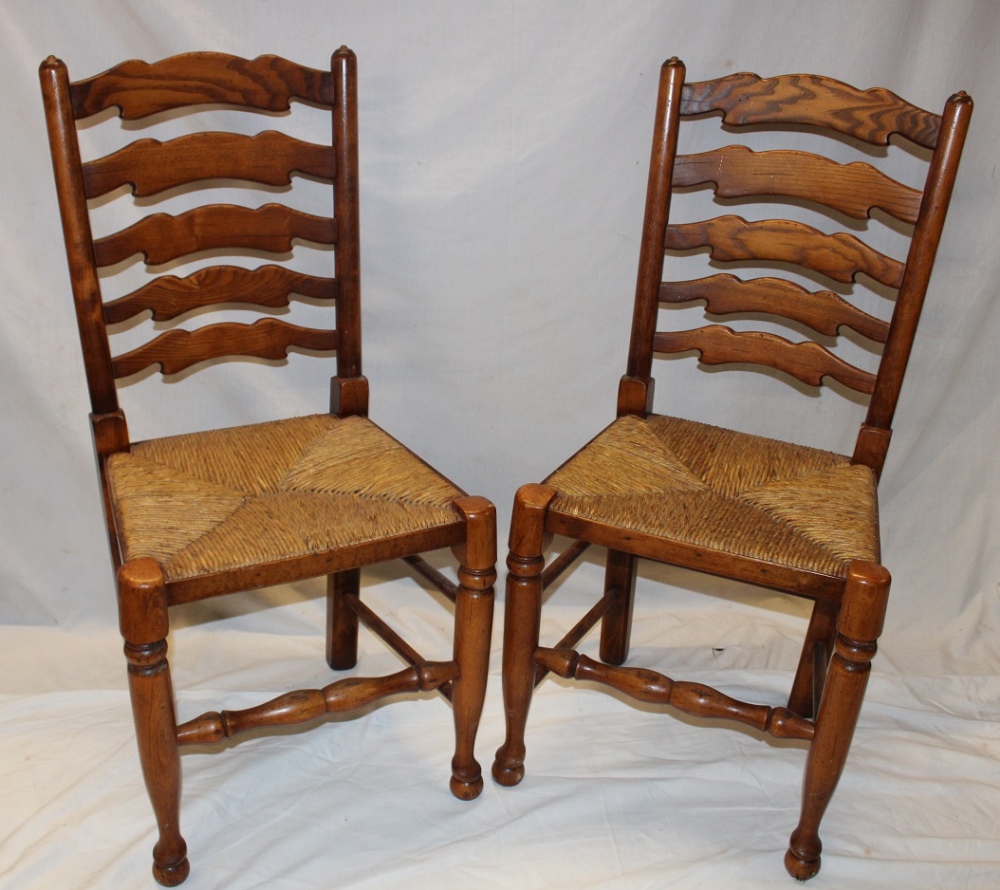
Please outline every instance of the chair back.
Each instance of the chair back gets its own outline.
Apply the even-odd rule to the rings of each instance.
[[[132,60],[86,80],[71,82],[65,64],[52,56],[41,65],[40,75],[64,234],[93,413],[98,417],[119,413],[116,382],[156,365],[163,374],[174,374],[222,355],[283,359],[290,347],[326,352],[336,350],[338,378],[361,377],[359,278],[356,58],[343,47],[333,55],[330,72],[303,67],[273,55],[247,60],[220,53],[200,52],[178,55],[153,64]],[[204,130],[165,140],[142,138],[99,158],[82,160],[78,129],[112,124],[96,116],[116,106],[123,131],[146,130],[183,110],[230,109],[269,117],[269,124],[289,119],[292,99],[332,112],[330,145],[307,142],[271,128],[252,135]],[[140,209],[168,198],[198,199],[212,185],[292,191],[293,172],[333,185],[332,207],[318,216],[274,201],[260,206],[204,203],[176,214],[157,211],[118,231],[98,232],[97,211],[129,194]],[[219,309],[281,310],[296,295],[336,305],[336,328],[319,330],[264,316],[252,324],[218,322],[187,331],[174,324],[183,317]],[[112,350],[107,330],[146,313],[169,328],[119,355]],[[289,262],[295,240],[336,247],[331,276],[296,271]],[[136,254],[144,258],[146,276],[139,287],[105,297],[101,287],[123,279]],[[253,269],[220,260],[262,253],[269,261]],[[168,273],[177,264],[207,258],[212,262],[183,277]]]
[[[652,356],[696,351],[705,364],[749,363],[768,366],[816,388],[831,379],[870,398],[853,458],[880,473],[890,438],[892,421],[942,229],[972,109],[971,99],[962,92],[949,98],[940,116],[921,110],[884,89],[859,90],[838,81],[814,75],[790,75],[764,79],[745,72],[710,81],[687,83],[683,63],[671,58],[662,66],[627,375],[619,392],[619,414],[649,412],[652,407]],[[772,131],[799,140],[825,134],[838,157],[851,150],[859,159],[845,162],[804,150],[754,150],[739,143],[693,154],[677,154],[681,119],[720,114],[727,134]],[[816,337],[795,343],[767,330],[739,330],[715,323],[689,330],[657,331],[660,307],[683,305],[702,300],[708,315],[764,317]],[[921,186],[904,184],[878,169],[870,146],[889,146],[893,135],[913,143],[927,174]],[[669,216],[673,190],[711,186],[715,201],[739,202],[739,210],[705,220],[677,223]],[[745,279],[721,270],[697,279],[664,281],[664,255],[706,251],[709,258],[724,269],[765,267],[768,274]],[[876,369],[864,369],[823,345],[850,328],[880,352]],[[815,211],[823,229],[792,219],[745,219],[743,206],[755,202],[794,204]],[[863,275],[877,294],[895,298],[890,318],[872,314],[851,298],[866,286]],[[892,256],[873,246],[877,217],[909,243],[900,256]],[[827,231],[830,220],[852,231]],[[819,290],[801,283],[803,278],[820,282]]]

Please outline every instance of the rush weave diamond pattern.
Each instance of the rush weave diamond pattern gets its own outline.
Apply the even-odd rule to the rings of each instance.
[[[782,563],[788,567],[844,577],[851,559],[878,560],[879,550],[875,480],[873,472],[842,455],[665,416],[652,415],[646,419],[630,416],[619,418],[545,481],[559,491],[550,510],[709,548]]]
[[[115,454],[107,461],[115,518],[123,540],[126,560],[151,557],[159,562],[169,582],[267,561],[292,558],[453,523],[457,517],[450,503],[464,493],[364,417],[310,416],[134,443],[128,453]]]

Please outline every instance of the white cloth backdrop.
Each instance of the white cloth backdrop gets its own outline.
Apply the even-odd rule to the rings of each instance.
[[[365,357],[374,418],[468,489],[498,503],[503,540],[515,487],[543,476],[611,419],[624,362],[658,65],[677,54],[696,80],[748,69],[763,75],[815,70],[863,87],[882,85],[933,111],[957,88],[969,91],[977,106],[881,489],[885,562],[895,577],[887,626],[848,768],[825,822],[824,868],[814,887],[996,887],[1000,873],[1000,644],[999,276],[1000,4],[993,2],[785,2],[401,2],[236,0],[2,0],[3,242],[0,343],[0,883],[7,888],[148,887],[153,822],[138,769],[86,418],[87,408],[36,77],[39,61],[52,52],[80,79],[127,58],[155,59],[198,48],[252,57],[269,51],[321,68],[341,43],[358,52]],[[527,779],[513,791],[488,783],[479,801],[463,805],[447,793],[451,713],[442,700],[396,704],[313,730],[252,739],[235,750],[185,754],[183,816],[196,888],[791,887],[780,860],[797,815],[803,748],[674,718],[592,691],[546,681],[531,712]],[[650,566],[640,579],[633,659],[672,674],[780,703],[804,625],[804,605]],[[316,582],[192,606],[178,613],[170,643],[182,719],[214,706],[243,707],[279,690],[328,683],[321,644],[322,585]],[[298,355],[282,370],[225,362],[184,385],[147,380],[124,393],[134,435],[286,416],[324,406],[329,366]],[[792,388],[768,375],[709,375],[688,361],[661,368],[657,408],[848,450],[859,407],[828,391],[796,415]],[[447,614],[393,566],[367,573],[365,596],[378,601],[429,650],[447,653]],[[560,587],[546,613],[546,633],[577,611],[601,582],[596,557]],[[477,750],[486,769],[502,738],[498,610],[491,684]],[[361,673],[391,669],[395,659],[365,637]]]

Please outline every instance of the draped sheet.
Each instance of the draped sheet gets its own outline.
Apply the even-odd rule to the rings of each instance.
[[[1000,644],[1000,456],[1000,362],[998,116],[1000,6],[992,2],[568,2],[294,2],[59,0],[26,5],[2,4],[4,158],[0,438],[0,884],[10,888],[147,887],[154,825],[139,773],[86,417],[87,407],[35,70],[53,52],[81,79],[130,57],[152,60],[198,48],[251,56],[271,52],[321,68],[341,43],[358,52],[365,371],[372,383],[372,418],[469,491],[496,501],[503,543],[514,489],[544,476],[611,420],[626,349],[658,65],[677,54],[696,80],[744,70],[764,75],[812,70],[864,87],[881,85],[934,112],[958,88],[974,96],[976,110],[880,488],[884,561],[894,576],[888,619],[848,766],[824,822],[824,866],[815,887],[994,887],[1000,874]],[[488,783],[479,801],[462,804],[448,793],[452,714],[442,698],[388,704],[314,730],[261,735],[222,750],[185,752],[182,821],[193,866],[187,887],[790,887],[780,860],[796,820],[805,747],[638,706],[610,694],[549,679],[538,690],[529,721],[527,777],[516,790]],[[631,662],[775,705],[786,696],[806,618],[805,604],[660,567],[642,567]],[[179,716],[250,705],[283,691],[331,682],[323,658],[321,581],[178,609],[170,641]],[[258,363],[226,362],[175,383],[146,378],[122,392],[135,438],[321,411],[330,367],[298,354],[279,372]],[[862,409],[833,391],[805,400],[776,375],[707,373],[689,361],[658,362],[657,410],[848,451]],[[364,592],[428,654],[448,657],[450,616],[399,569],[367,571]],[[588,606],[602,582],[597,553],[547,603],[542,634],[551,641]],[[489,691],[476,751],[486,769],[503,737],[498,607]],[[364,634],[359,674],[394,671],[397,660]]]

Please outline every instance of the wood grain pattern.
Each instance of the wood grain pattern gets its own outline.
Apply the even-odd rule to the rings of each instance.
[[[245,248],[283,254],[291,249],[293,239],[298,238],[320,244],[335,244],[337,239],[337,225],[335,219],[315,216],[274,203],[255,209],[233,205],[207,205],[175,216],[164,213],[153,214],[119,232],[96,240],[93,246],[98,266],[112,265],[137,254],[143,254],[148,265],[157,265],[201,251],[219,248]]]
[[[793,343],[775,335],[758,331],[738,333],[723,325],[711,325],[693,330],[673,332],[658,332],[654,338],[654,352],[672,353],[696,350],[701,353],[701,361],[706,364],[745,362],[764,365],[786,372],[802,382],[819,387],[824,376],[828,376],[859,392],[869,394],[874,390],[875,376],[849,364],[814,342]]]
[[[660,303],[681,304],[704,299],[708,313],[723,315],[741,312],[760,312],[779,316],[803,323],[819,333],[835,337],[841,326],[847,326],[873,341],[884,343],[888,335],[889,324],[864,312],[831,291],[810,292],[796,283],[784,279],[764,277],[744,281],[732,275],[720,274],[700,279],[662,283],[660,291]]]
[[[317,351],[332,351],[337,348],[338,332],[299,327],[276,319],[265,318],[251,324],[223,323],[206,326],[193,331],[171,330],[140,347],[112,359],[115,377],[126,377],[158,363],[163,374],[174,374],[203,361],[224,356],[243,356],[279,360],[285,358],[290,347],[294,346]]]
[[[198,52],[174,56],[152,64],[137,60],[126,61],[94,77],[73,83],[70,90],[74,114],[77,119],[88,117],[112,106],[118,106],[122,119],[133,120],[167,110],[203,104],[226,104],[274,112],[288,110],[291,99],[298,98],[315,104],[332,105],[331,74],[327,72],[297,65],[275,55],[265,55],[249,60],[222,53]]]
[[[940,116],[925,111],[905,101],[887,89],[879,88],[861,90],[836,80],[816,75],[794,74],[763,79],[752,73],[739,73],[715,80],[684,84],[680,114],[691,115],[722,110],[724,122],[732,126],[745,126],[763,123],[800,124],[824,127],[876,145],[887,145],[892,134],[897,133],[924,147],[932,148],[936,145],[941,123]]]
[[[290,185],[292,172],[299,171],[331,182],[335,174],[335,159],[331,147],[302,141],[276,131],[266,131],[253,136],[220,132],[195,133],[164,142],[153,139],[141,139],[109,155],[83,165],[84,179],[87,198],[97,197],[127,184],[134,195],[144,197],[187,183],[215,179],[235,179],[275,186]]]
[[[335,279],[312,276],[275,265],[267,265],[252,270],[233,266],[213,266],[202,269],[183,278],[166,274],[131,293],[104,305],[104,316],[106,324],[117,324],[150,309],[155,321],[170,320],[196,308],[227,303],[237,303],[280,308],[288,305],[293,294],[328,300],[337,299],[337,283]]]
[[[781,196],[805,199],[837,210],[853,218],[865,219],[876,206],[897,219],[912,224],[916,222],[922,198],[921,192],[903,185],[867,163],[840,164],[822,156],[800,151],[772,151],[756,152],[744,145],[733,145],[694,155],[680,155],[675,159],[673,182],[674,187],[686,187],[714,183],[716,194],[724,198]]]
[[[767,220],[751,222],[732,214],[704,221],[667,226],[664,248],[678,250],[710,247],[712,259],[725,262],[767,260],[791,263],[824,274],[836,281],[851,282],[861,272],[888,286],[898,288],[901,284],[904,268],[903,264],[876,251],[854,236],[844,233],[828,235],[802,223],[786,220]]]

